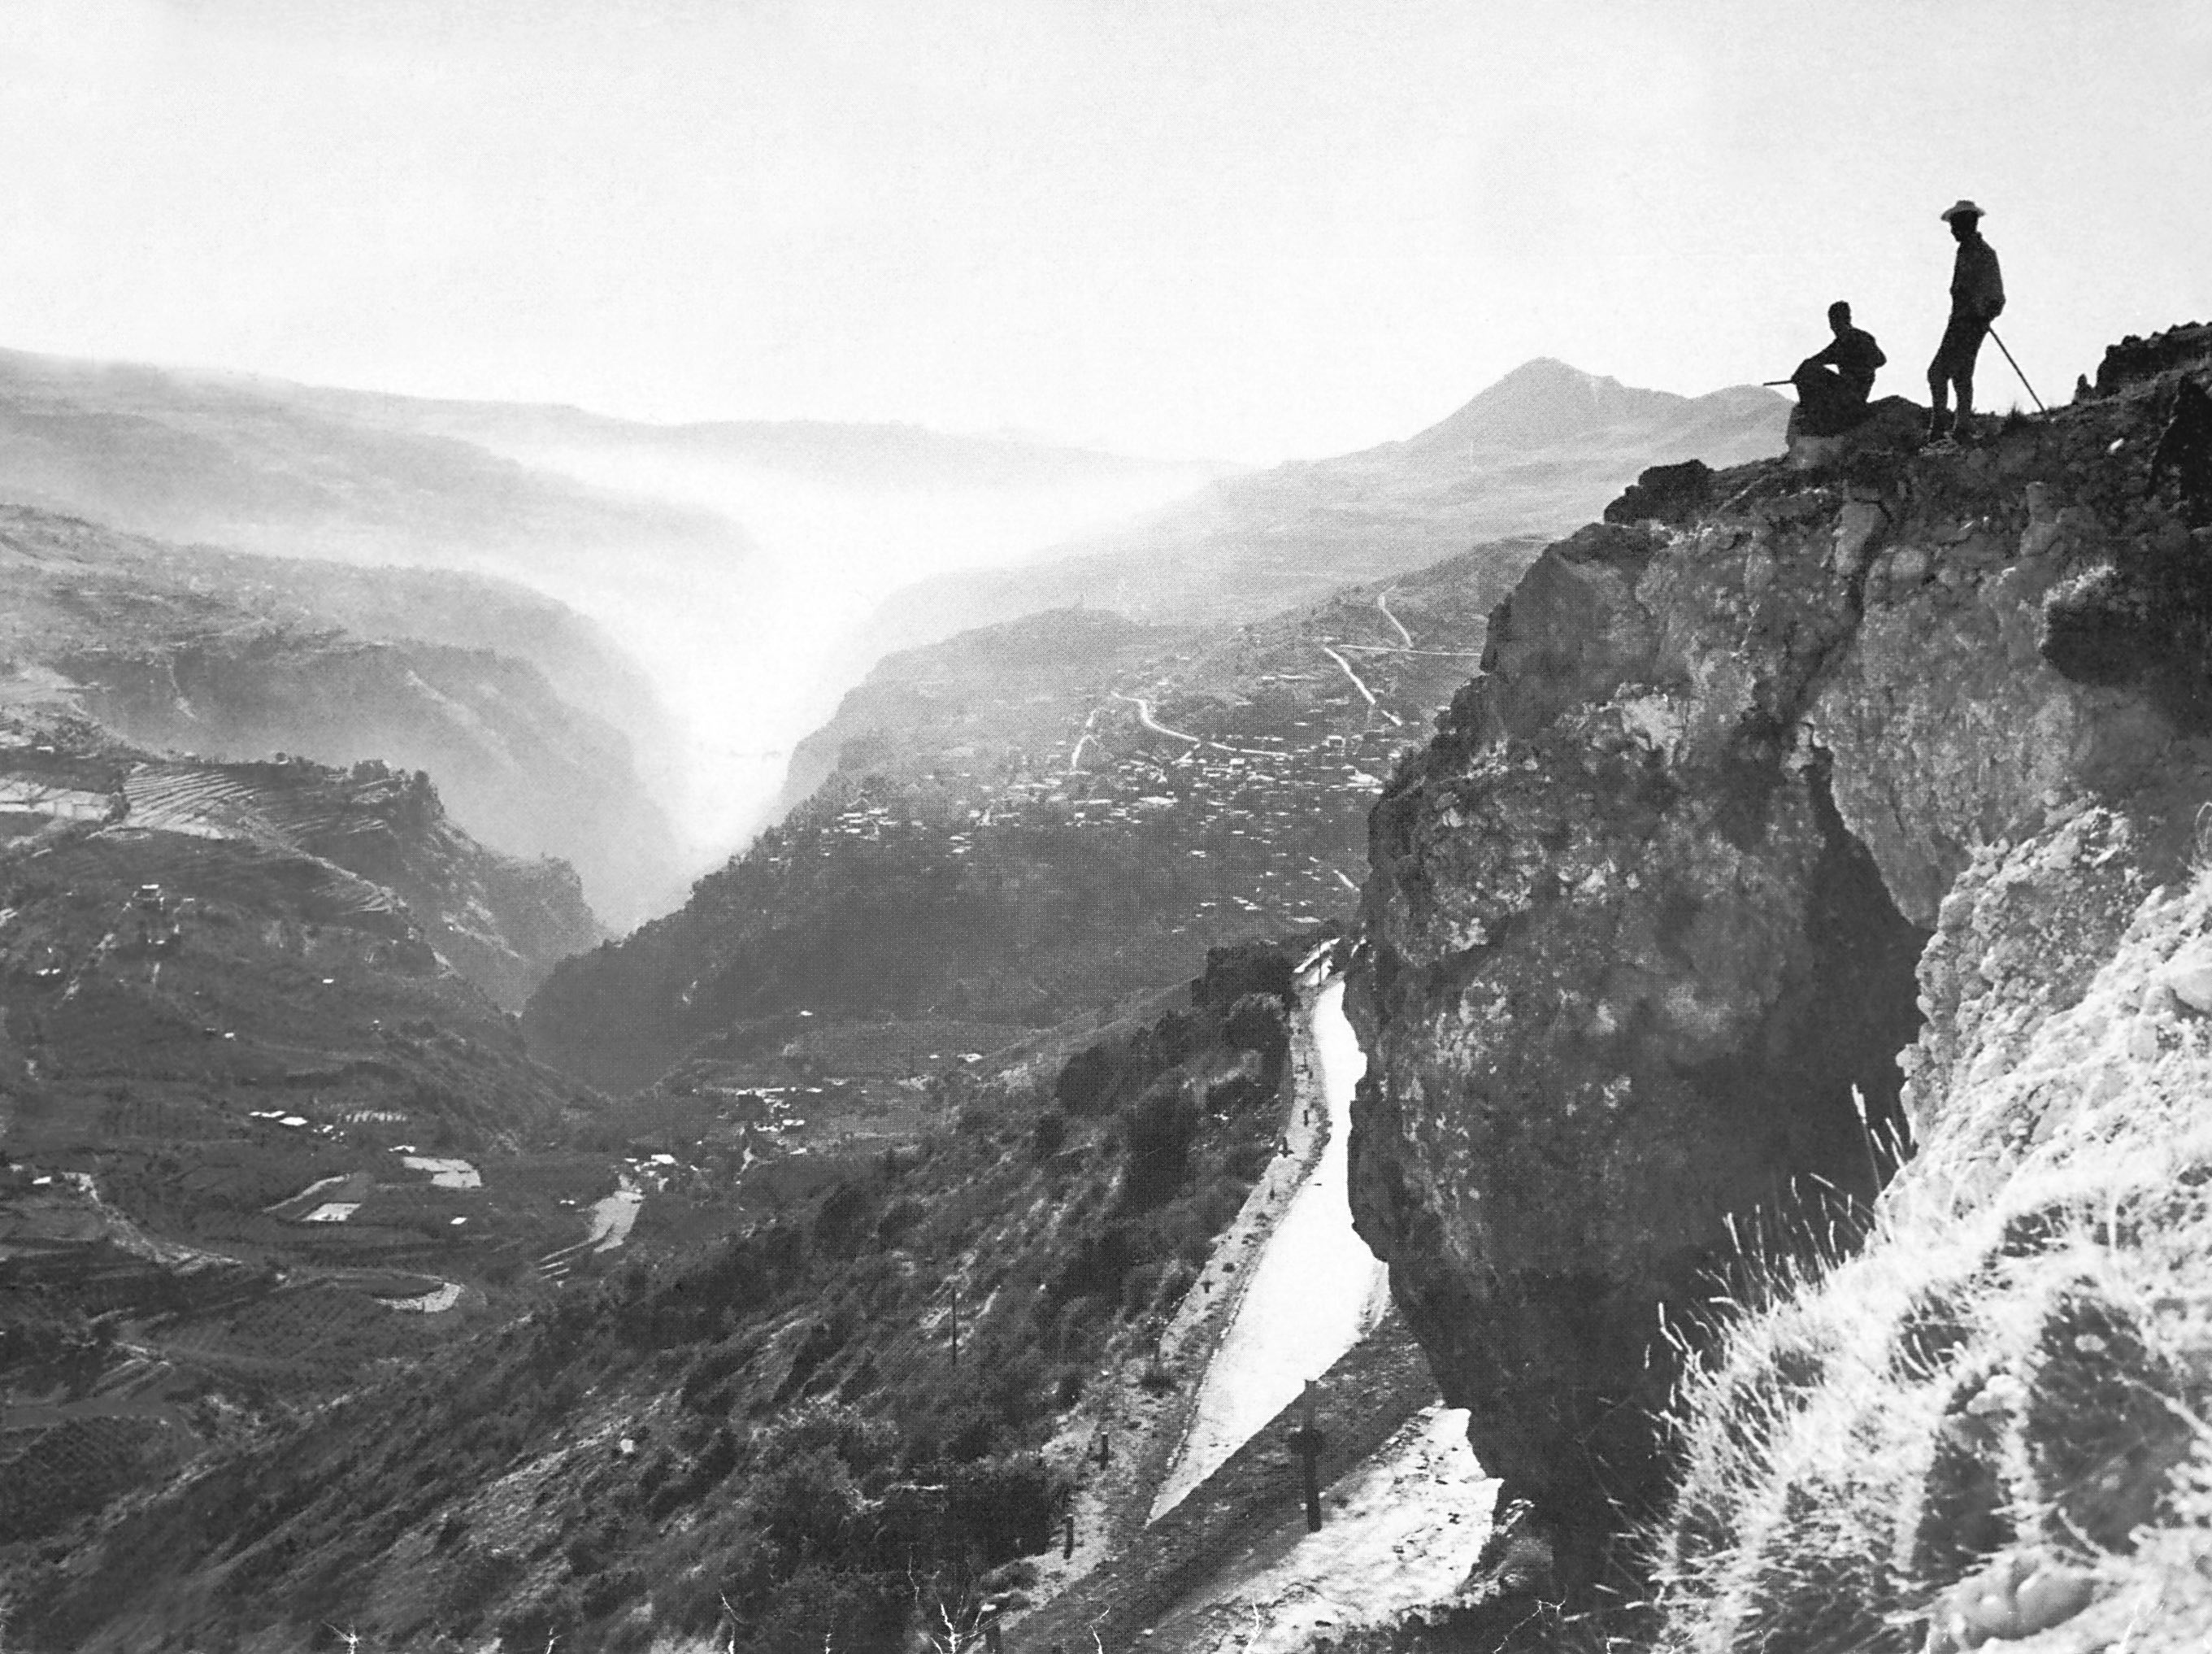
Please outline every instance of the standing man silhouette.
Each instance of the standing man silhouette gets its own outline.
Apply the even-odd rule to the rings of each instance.
[[[1997,257],[1978,232],[1983,210],[1972,201],[1963,198],[1942,214],[1958,245],[1950,289],[1952,308],[1943,337],[1928,370],[1932,406],[1928,433],[1930,441],[1942,439],[1954,430],[1954,418],[1948,406],[1950,387],[1957,387],[1957,427],[1964,431],[1972,411],[1973,366],[1983,338],[2004,307],[2005,298]]]

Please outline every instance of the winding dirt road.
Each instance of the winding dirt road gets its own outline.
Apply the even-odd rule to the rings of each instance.
[[[1114,698],[1131,702],[1138,708],[1139,721],[1147,730],[1189,743],[1194,746],[1208,744],[1201,737],[1166,727],[1156,720],[1149,700],[1117,691],[1111,691]]]

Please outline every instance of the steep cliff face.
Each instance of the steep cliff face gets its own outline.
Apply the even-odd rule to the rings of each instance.
[[[1908,1154],[1993,1169],[1969,1199],[1996,1200],[2007,1158],[2034,1138],[2034,1115],[1975,1101],[2092,988],[2150,903],[2186,879],[2193,810],[2212,792],[2205,664],[2212,610],[2210,504],[2171,439],[2212,349],[2201,337],[2114,379],[2106,397],[1939,452],[1869,447],[1806,471],[1778,460],[1719,475],[1706,509],[1588,529],[1547,550],[1492,619],[1483,674],[1458,697],[1431,746],[1398,774],[1371,822],[1372,865],[1350,1002],[1371,1059],[1352,1140],[1355,1212],[1453,1403],[1472,1408],[1476,1451],[1554,1523],[1571,1567],[1664,1499],[1671,1469],[1656,1420],[1717,1298],[1791,1252],[1849,1250],[1870,1224],[1869,1200]]]
[[[340,766],[370,759],[430,773],[469,833],[514,855],[562,857],[575,867],[600,909],[617,921],[648,911],[672,894],[678,857],[672,825],[641,776],[639,728],[649,738],[656,722],[617,659],[597,646],[586,622],[556,605],[494,581],[412,569],[356,570],[161,544],[23,507],[0,505],[0,704],[70,708],[93,717],[132,744],[249,762],[284,751]],[[605,706],[628,721],[619,728],[587,708]],[[556,690],[556,677],[586,698],[573,702]]]

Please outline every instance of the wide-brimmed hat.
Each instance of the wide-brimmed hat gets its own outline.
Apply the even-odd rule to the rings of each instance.
[[[1978,218],[1984,216],[1984,210],[1970,199],[1962,198],[1952,206],[1945,210],[1940,216],[1942,221],[1948,222],[1962,216]]]

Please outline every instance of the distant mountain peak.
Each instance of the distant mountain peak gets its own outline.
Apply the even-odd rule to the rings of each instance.
[[[1591,374],[1557,357],[1539,356],[1510,370],[1476,398],[1476,401],[1529,388],[1578,387],[1596,384],[1618,385],[1617,380]]]
[[[1626,386],[1616,379],[1590,373],[1555,357],[1540,356],[1517,366],[1445,419],[1407,440],[1407,448],[1462,451],[1470,447],[1539,448],[1628,424],[1673,422],[1693,402],[1704,401],[1668,392]]]

